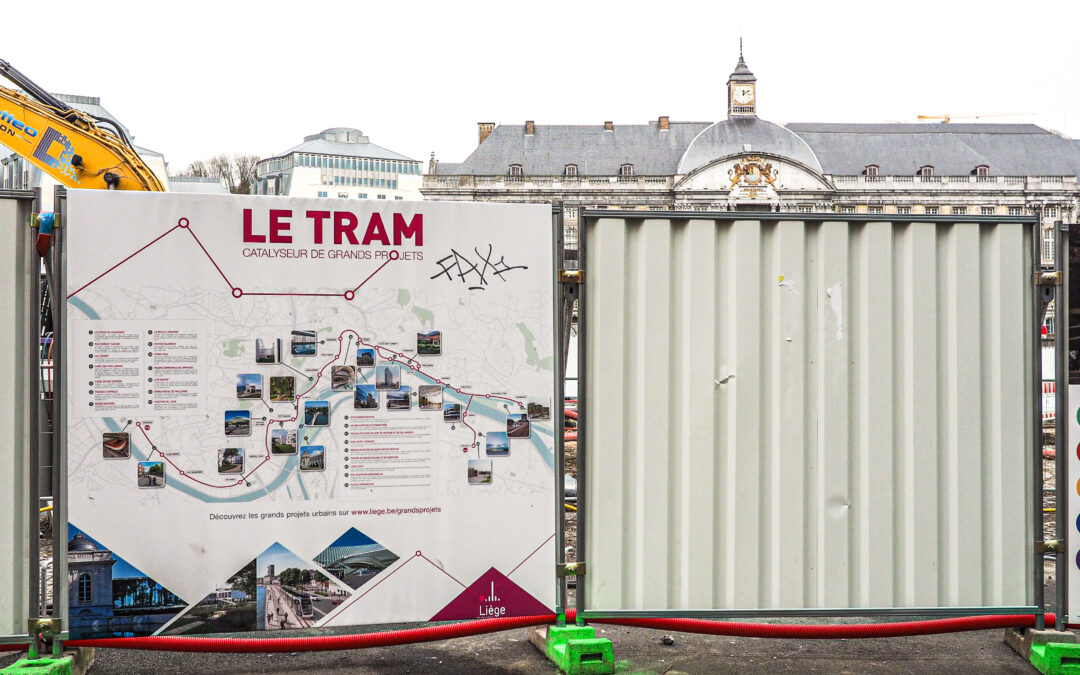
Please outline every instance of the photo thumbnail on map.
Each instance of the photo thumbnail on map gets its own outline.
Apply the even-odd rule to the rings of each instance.
[[[363,384],[361,385],[356,385],[354,391],[354,409],[379,409],[379,395],[375,385],[369,385]]]
[[[439,355],[442,353],[441,336],[441,331],[435,330],[424,333],[422,332],[417,332],[417,354],[422,356],[431,355]]]
[[[378,365],[375,370],[375,384],[378,390],[387,390],[398,389],[401,385],[400,367],[397,365]]]
[[[102,434],[102,453],[104,459],[125,459],[130,457],[130,438],[128,432],[106,432]]]
[[[163,461],[144,461],[137,464],[137,483],[139,488],[164,488],[166,483],[165,468]]]
[[[353,388],[356,383],[356,372],[353,366],[343,365],[337,365],[332,367],[332,389],[339,391],[347,391]]]
[[[462,421],[463,406],[459,403],[447,402],[443,406],[443,421],[449,423],[456,423]]]
[[[487,456],[509,456],[510,446],[507,432],[498,432],[488,432],[485,437],[485,452]]]
[[[357,348],[356,353],[356,366],[363,368],[375,367],[375,350],[371,348]]]
[[[506,426],[506,435],[510,438],[528,438],[531,433],[531,425],[525,413],[512,413],[507,415]]]
[[[471,459],[468,462],[468,485],[488,485],[492,484],[492,464],[491,460]]]
[[[304,424],[308,426],[328,426],[330,422],[330,405],[328,401],[321,400],[319,401],[308,401],[304,403]]]
[[[270,401],[275,402],[292,402],[295,397],[295,380],[293,376],[270,376]]]
[[[533,397],[529,397],[527,403],[527,412],[529,420],[548,421],[551,419],[551,406],[550,399],[541,399]]]
[[[432,410],[437,411],[442,409],[443,405],[443,387],[438,385],[422,385],[418,387],[418,401],[420,410]]]
[[[271,454],[295,454],[297,450],[297,431],[294,429],[277,428],[271,430]]]
[[[291,333],[291,352],[293,356],[315,356],[317,349],[317,335],[316,331],[300,330],[293,330]]]
[[[249,436],[251,433],[251,413],[247,410],[227,410],[224,414],[224,432],[226,436]]]
[[[321,445],[300,446],[300,471],[323,471],[325,468],[325,447]]]
[[[218,473],[225,474],[237,474],[243,472],[244,462],[244,450],[241,448],[223,448],[218,450],[218,456],[217,460],[218,466]]]
[[[389,390],[386,392],[387,410],[397,410],[399,411],[411,409],[411,386],[402,386],[396,390]]]
[[[260,399],[262,396],[262,388],[263,380],[261,374],[237,374],[236,391],[237,399],[245,400],[252,399]]]
[[[280,362],[282,354],[281,350],[282,346],[282,340],[278,338],[265,339],[261,338],[256,338],[255,345],[255,362],[258,364],[274,364]]]

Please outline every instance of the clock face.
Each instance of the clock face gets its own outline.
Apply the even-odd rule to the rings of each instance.
[[[741,105],[744,105],[752,103],[754,98],[754,90],[752,85],[733,85],[733,98],[735,102]]]

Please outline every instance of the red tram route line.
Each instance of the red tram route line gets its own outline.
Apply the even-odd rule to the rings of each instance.
[[[397,251],[390,251],[388,259],[379,266],[354,288],[345,290],[339,293],[270,292],[246,292],[241,288],[234,285],[192,229],[188,218],[180,218],[176,225],[138,249],[68,295],[65,299],[70,299],[139,254],[146,250],[177,229],[186,229],[197,245],[229,287],[232,296],[237,299],[246,295],[253,296],[294,296],[317,297],[341,297],[348,301],[353,300],[357,291],[388,264],[401,258]]]

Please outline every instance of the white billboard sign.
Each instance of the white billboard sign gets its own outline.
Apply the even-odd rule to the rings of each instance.
[[[493,205],[71,191],[65,237],[70,609],[72,637],[215,633],[546,613],[554,605],[554,349],[551,209],[535,205]]]

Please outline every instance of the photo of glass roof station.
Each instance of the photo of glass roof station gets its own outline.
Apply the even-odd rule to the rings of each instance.
[[[755,210],[875,214],[1006,215],[1041,214],[1043,225],[1043,264],[1052,265],[1052,222],[1076,222],[1080,160],[1080,142],[1031,124],[971,123],[790,123],[783,126],[758,118],[757,81],[741,54],[727,81],[727,117],[717,122],[679,122],[663,116],[648,124],[624,125],[610,122],[576,125],[511,124],[479,123],[479,146],[461,163],[430,161],[421,190],[426,199],[447,200],[562,203],[565,207],[567,248],[576,248],[577,214],[579,207],[654,210]],[[717,104],[723,95],[717,82]]]
[[[422,170],[420,162],[372,143],[361,131],[353,128],[337,127],[304,137],[303,143],[257,163],[253,193],[263,195],[402,200],[419,200]]]

